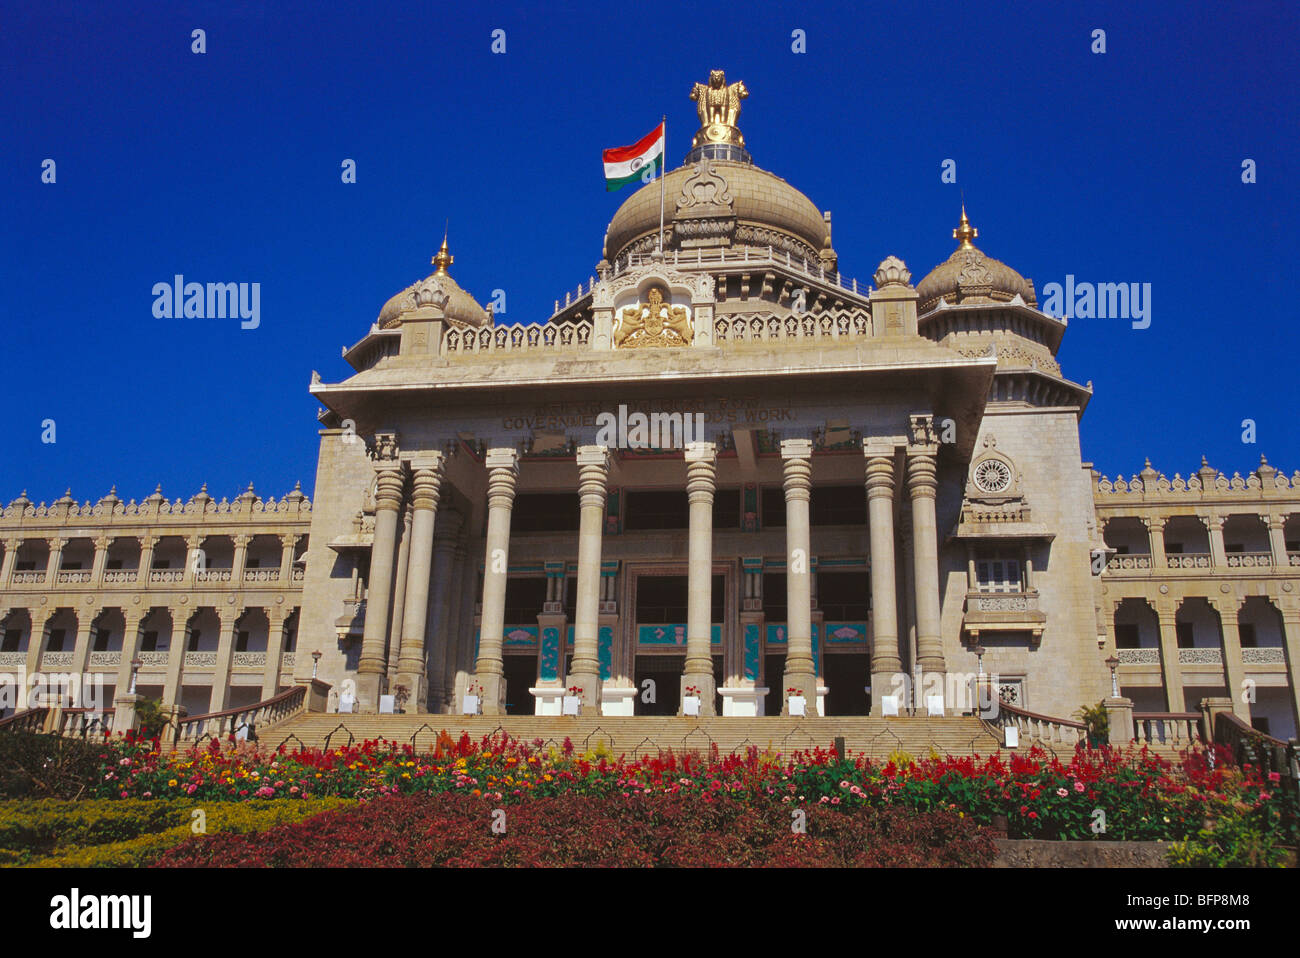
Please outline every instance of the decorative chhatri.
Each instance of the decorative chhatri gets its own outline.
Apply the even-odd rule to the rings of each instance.
[[[744,139],[736,125],[741,108],[741,101],[750,95],[742,80],[727,86],[724,70],[712,70],[708,83],[695,83],[690,95],[696,103],[701,126],[692,141],[692,147],[698,147],[708,144],[728,144],[744,147]]]
[[[619,325],[614,333],[615,348],[674,347],[690,345],[694,338],[694,330],[687,308],[664,302],[662,291],[652,287],[647,294],[647,302],[621,309]]]

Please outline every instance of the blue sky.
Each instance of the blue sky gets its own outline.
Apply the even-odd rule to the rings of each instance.
[[[1300,468],[1296,370],[1297,93],[1293,53],[1300,26],[1297,4],[1022,4],[642,5],[616,14],[608,5],[289,4],[20,5],[0,3],[3,321],[0,497],[99,499],[113,483],[122,497],[189,496],[206,480],[213,495],[232,497],[250,482],[274,496],[314,482],[317,405],[306,391],[313,368],[333,382],[350,372],[339,352],[363,336],[386,298],[424,275],[449,219],[455,278],[482,302],[506,289],[508,321],[542,321],[554,300],[593,272],[608,219],[631,191],[604,193],[599,150],[636,141],[667,113],[669,167],[679,166],[697,122],[688,89],[716,66],[751,90],[740,121],[756,164],[785,178],[832,215],[842,272],[866,281],[886,254],[899,255],[918,280],[951,253],[961,189],[982,249],[1036,281],[1138,282],[1152,284],[1152,325],[1139,331],[1123,320],[1074,319],[1059,354],[1065,375],[1097,390],[1082,423],[1083,456],[1109,475],[1139,471],[1144,455],[1166,473],[1194,471],[1203,453],[1224,472],[1252,470],[1261,452],[1286,472]],[[152,287],[178,273],[199,281],[261,283],[261,322],[154,318]],[[206,30],[207,53],[191,53],[192,29]],[[941,163],[956,160],[957,185],[940,182]],[[340,182],[343,159],[357,161],[357,183]],[[1256,160],[1258,183],[1241,183],[1244,158]],[[506,54],[491,54],[491,32],[506,30]],[[1090,52],[1095,28],[1106,30],[1106,54]],[[791,52],[793,30],[806,31],[807,54]],[[40,182],[44,159],[56,160],[56,183]],[[1242,419],[1255,420],[1257,443],[1242,442]],[[40,442],[45,419],[56,421],[56,443]]]

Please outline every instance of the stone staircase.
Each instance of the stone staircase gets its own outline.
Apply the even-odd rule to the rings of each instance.
[[[880,762],[898,750],[919,759],[931,755],[988,755],[1000,749],[1000,738],[974,717],[927,718],[923,717],[697,718],[641,716],[631,717],[591,717],[316,714],[307,713],[258,731],[258,741],[265,747],[335,747],[376,738],[414,746],[419,750],[431,749],[440,730],[456,738],[467,732],[474,741],[504,731],[516,739],[561,747],[567,737],[580,752],[603,745],[616,755],[638,756],[653,755],[662,750],[706,752],[716,745],[720,754],[743,753],[750,747],[785,754],[819,747],[829,750],[835,738],[843,736],[848,757],[866,756]],[[1064,756],[1073,747],[1056,749]]]

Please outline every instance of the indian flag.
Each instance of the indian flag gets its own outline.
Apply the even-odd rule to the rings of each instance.
[[[634,145],[603,150],[603,158],[607,191],[615,191],[626,185],[638,181],[648,184],[662,170],[664,149],[665,123],[661,123]]]

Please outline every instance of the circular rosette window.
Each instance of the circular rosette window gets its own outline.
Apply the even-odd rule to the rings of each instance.
[[[1012,479],[1011,471],[1007,464],[997,459],[987,459],[977,465],[974,474],[974,484],[983,492],[996,494],[1005,492],[1009,489]]]

